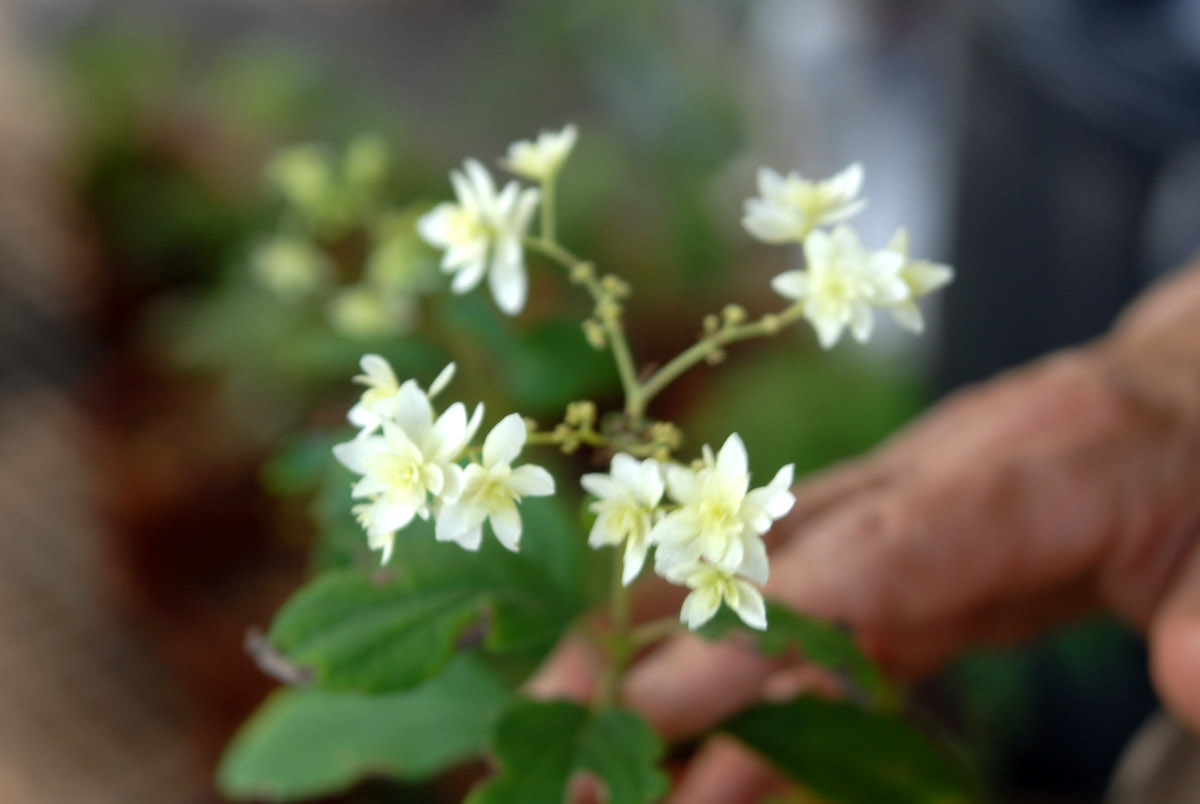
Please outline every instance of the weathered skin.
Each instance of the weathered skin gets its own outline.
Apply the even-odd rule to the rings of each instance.
[[[1091,344],[1055,354],[953,396],[873,452],[801,484],[794,513],[775,528],[769,596],[853,626],[870,652],[900,677],[929,674],[967,645],[1014,642],[1091,610],[1108,609],[1144,632],[1150,643],[1154,680],[1164,701],[1185,724],[1200,732],[1200,269],[1200,263],[1139,299],[1107,336]],[[735,645],[711,645],[681,636],[643,659],[628,675],[623,698],[671,738],[695,733],[753,701],[805,683],[804,671],[762,659]],[[731,741],[712,741],[692,764],[673,799],[696,804],[749,800],[775,783],[769,771]],[[589,665],[581,646],[567,644],[535,682],[537,692],[585,695],[590,687]]]

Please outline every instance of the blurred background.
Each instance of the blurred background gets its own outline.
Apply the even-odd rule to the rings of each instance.
[[[468,153],[491,162],[512,141],[573,120],[583,135],[561,186],[563,240],[635,282],[631,336],[645,360],[663,360],[694,339],[702,315],[735,298],[755,313],[771,305],[766,281],[796,258],[747,238],[738,222],[758,164],[825,177],[854,160],[867,166],[863,238],[878,245],[907,224],[915,254],[956,265],[959,274],[925,339],[890,332],[868,349],[845,344],[827,356],[798,336],[742,348],[720,370],[697,370],[661,401],[663,415],[679,417],[693,446],[738,428],[761,471],[794,460],[806,472],[868,448],[946,392],[1044,352],[1098,335],[1133,294],[1200,248],[1200,3],[1193,0],[712,0],[310,0],[0,0],[0,599],[0,802],[210,802],[220,747],[271,687],[242,646],[310,569],[360,560],[366,546],[337,503],[346,485],[326,459],[353,391],[348,382],[363,351],[386,353],[403,376],[430,376],[451,356],[459,362],[464,393],[550,421],[573,398],[616,399],[617,384],[606,359],[587,348],[577,324],[586,307],[546,271],[534,271],[531,308],[516,322],[503,321],[481,294],[451,298],[411,227],[416,214],[447,194],[446,172]],[[1104,618],[1054,634],[1019,651],[967,655],[919,691],[924,707],[968,748],[1003,802],[1099,801],[1122,748],[1156,707],[1139,638]],[[430,800],[368,784],[356,800]]]

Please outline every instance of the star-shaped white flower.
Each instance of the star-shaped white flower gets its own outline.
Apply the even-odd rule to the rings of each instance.
[[[486,274],[497,305],[506,314],[515,315],[523,309],[526,300],[528,283],[522,242],[539,199],[539,191],[534,188],[521,189],[516,181],[510,182],[498,193],[489,172],[477,160],[467,160],[462,171],[452,171],[451,178],[458,203],[443,202],[420,218],[417,227],[422,238],[433,246],[444,250],[442,270],[455,275],[450,286],[455,293],[465,293],[477,286]]]
[[[514,413],[501,420],[489,433],[483,445],[481,463],[468,465],[463,473],[461,494],[441,507],[436,520],[436,536],[439,541],[454,541],[467,550],[478,550],[482,539],[482,525],[486,519],[498,540],[509,550],[517,551],[522,531],[522,524],[516,504],[525,496],[546,496],[554,493],[555,485],[553,478],[544,468],[530,464],[512,467],[524,445],[528,432],[522,416]]]
[[[769,485],[751,491],[747,452],[737,433],[730,436],[715,457],[699,470],[678,466],[669,467],[666,476],[669,495],[681,507],[667,515],[652,528],[649,541],[656,546],[656,570],[664,576],[675,567],[688,565],[701,560],[726,571],[738,573],[764,583],[768,574],[767,556],[762,537],[774,521],[785,515],[795,502],[791,491],[792,465],[782,468]]]
[[[609,473],[594,473],[584,475],[581,480],[584,489],[599,498],[588,507],[597,517],[590,533],[588,543],[594,548],[625,543],[622,580],[628,586],[639,574],[644,564],[649,544],[648,539],[665,487],[660,465],[653,458],[641,462],[624,452],[613,456]]]
[[[429,397],[411,379],[402,384],[392,398],[393,408],[390,416],[380,420],[382,434],[363,435],[334,447],[335,457],[349,469],[362,476],[352,489],[352,497],[368,501],[355,510],[367,530],[369,543],[373,549],[383,549],[385,563],[390,553],[395,533],[417,517],[428,518],[432,503],[443,503],[457,498],[463,488],[464,474],[456,462],[477,431],[483,415],[482,405],[478,406],[469,421],[463,403],[454,403],[435,420]]]
[[[900,326],[914,333],[921,333],[924,328],[924,319],[917,300],[936,291],[949,284],[954,278],[954,269],[948,265],[921,260],[912,260],[909,256],[909,237],[906,229],[900,228],[886,247],[899,255],[904,259],[899,275],[909,288],[909,297],[892,306],[890,310],[894,318]]]
[[[785,298],[803,302],[803,313],[816,330],[821,345],[827,349],[835,346],[847,326],[855,338],[862,343],[870,337],[874,326],[874,307],[891,307],[909,298],[911,291],[900,274],[905,259],[893,250],[869,251],[862,246],[855,231],[847,226],[839,226],[831,234],[820,230],[812,231],[804,241],[806,269],[786,272],[775,277],[771,286]]]
[[[857,197],[861,189],[864,174],[862,166],[856,162],[831,178],[821,181],[809,180],[794,172],[784,176],[766,167],[760,168],[758,175],[759,196],[745,201],[744,227],[754,236],[767,243],[778,244],[803,241],[806,236],[817,227],[831,225],[855,215],[865,207],[866,201]]]
[[[361,429],[360,435],[369,435],[379,428],[383,420],[394,417],[401,388],[394,371],[386,359],[378,355],[368,354],[361,357],[360,366],[363,373],[354,377],[353,382],[367,386],[359,401],[348,412],[347,418],[350,423]],[[436,397],[454,377],[456,364],[451,362],[441,371],[430,386],[426,396],[430,400]]]
[[[509,147],[506,158],[500,161],[503,167],[513,173],[527,179],[540,182],[552,179],[559,171],[573,148],[577,138],[577,128],[572,124],[568,124],[560,131],[541,131],[535,141],[524,140],[512,143]]]
[[[713,618],[723,601],[750,627],[759,630],[765,630],[767,626],[765,602],[761,593],[747,581],[726,570],[699,562],[673,566],[666,576],[673,583],[685,585],[692,590],[682,605],[680,619],[689,629],[696,630]]]

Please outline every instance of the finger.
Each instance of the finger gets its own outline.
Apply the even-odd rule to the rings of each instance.
[[[1175,714],[1195,730],[1200,730],[1200,542],[1194,541],[1190,556],[1186,558],[1151,628],[1152,674],[1157,688]]]
[[[758,697],[760,686],[770,673],[775,663],[755,652],[752,647],[734,641],[708,643],[695,636],[685,635],[671,640],[633,668],[627,676],[622,692],[623,700],[646,716],[661,734],[669,740],[692,735],[754,702]]]
[[[669,800],[672,804],[750,804],[769,794],[786,788],[786,781],[774,770],[750,750],[729,737],[717,736],[707,741],[694,759]]]
[[[597,659],[587,641],[577,636],[570,636],[561,642],[537,673],[525,686],[525,692],[532,697],[542,700],[565,699],[583,702],[591,699],[597,679],[596,663]]]

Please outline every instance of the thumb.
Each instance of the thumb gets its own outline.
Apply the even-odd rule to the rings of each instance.
[[[1189,556],[1188,554],[1152,624],[1150,633],[1152,670],[1155,685],[1161,697],[1178,718],[1195,732],[1200,733],[1200,540],[1195,540]]]

